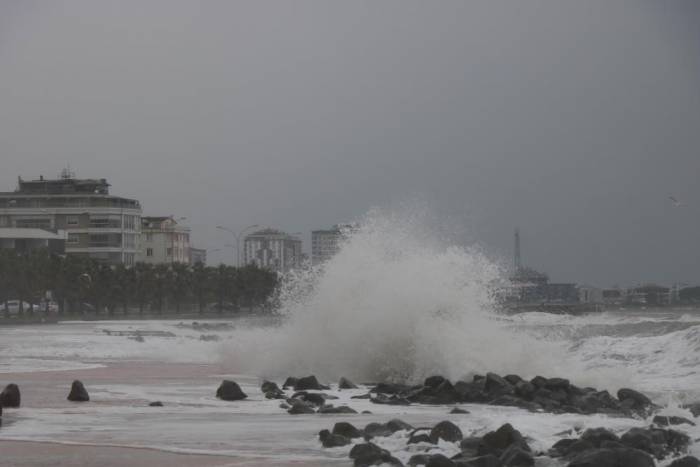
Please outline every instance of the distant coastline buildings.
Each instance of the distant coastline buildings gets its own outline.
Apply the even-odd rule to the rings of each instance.
[[[251,233],[244,237],[244,264],[254,264],[261,268],[272,270],[281,273],[283,273],[301,265],[302,259],[302,243],[301,239],[295,236],[276,229],[267,228]]]
[[[311,233],[311,254],[312,264],[317,265],[322,263],[330,259],[339,251],[342,241],[351,233],[355,231],[359,228],[357,224],[336,224],[331,229],[321,230],[313,230]]]
[[[190,264],[190,229],[180,224],[171,216],[167,217],[142,217],[141,238],[141,245],[139,259],[140,262],[155,264],[171,263]]]
[[[84,256],[112,264],[132,265],[136,262],[139,249],[138,243],[141,225],[140,219],[142,211],[138,200],[110,195],[107,179],[77,179],[69,170],[64,170],[58,179],[46,179],[42,176],[37,180],[26,181],[19,177],[17,189],[13,192],[0,192],[0,228],[35,229],[56,233],[66,231],[65,254]]]

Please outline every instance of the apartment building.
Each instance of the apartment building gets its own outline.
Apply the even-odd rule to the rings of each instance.
[[[359,226],[352,224],[337,224],[330,229],[322,230],[316,230],[312,231],[311,240],[311,252],[312,264],[317,265],[326,261],[335,255],[338,251],[342,242],[348,235],[357,230]]]
[[[18,186],[14,192],[0,192],[0,228],[14,228],[37,229],[53,232],[62,231],[66,231],[65,254],[87,256],[106,263],[131,265],[135,263],[139,249],[138,243],[141,223],[141,206],[137,200],[110,195],[107,179],[79,179],[71,172],[64,170],[58,179],[46,179],[42,176],[35,180],[24,180],[18,177]]]
[[[152,264],[175,263],[190,264],[190,228],[180,224],[171,216],[166,217],[141,217],[141,247],[138,261]]]
[[[244,240],[244,264],[256,264],[258,267],[273,270],[282,273],[287,271],[300,265],[302,261],[302,242],[299,238],[281,231],[269,228],[254,232],[246,236]]]

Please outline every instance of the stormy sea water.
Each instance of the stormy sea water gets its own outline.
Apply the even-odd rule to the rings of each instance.
[[[504,273],[477,248],[451,246],[414,217],[372,213],[323,269],[302,271],[284,281],[276,316],[249,316],[196,322],[173,320],[66,321],[55,324],[0,327],[0,385],[17,382],[22,392],[22,407],[4,410],[0,432],[0,453],[3,442],[32,441],[64,446],[137,447],[155,451],[206,456],[235,465],[352,465],[347,456],[351,446],[322,448],[317,433],[341,420],[360,426],[397,417],[416,426],[431,426],[444,419],[454,422],[466,434],[481,435],[508,422],[527,436],[534,451],[545,451],[567,431],[603,426],[617,432],[650,425],[650,420],[601,415],[555,414],[476,404],[457,404],[470,414],[448,414],[450,407],[431,405],[389,406],[351,397],[368,393],[363,383],[386,381],[419,382],[434,374],[457,380],[488,372],[566,378],[576,385],[617,391],[621,386],[640,390],[662,407],[660,413],[698,420],[682,405],[700,400],[700,308],[616,310],[580,316],[527,313],[507,315],[498,312],[493,293]],[[332,388],[324,392],[339,398],[332,402],[372,414],[288,415],[279,400],[265,399],[259,384],[266,378],[281,385],[286,377],[313,374]],[[375,441],[405,463],[421,446],[407,444],[405,431]],[[249,398],[229,403],[214,396],[222,379],[236,380]],[[90,394],[91,402],[78,405],[65,400],[73,378],[82,380]],[[338,390],[337,380],[345,376],[358,383],[359,389]],[[440,442],[433,451],[453,455],[459,451],[454,444]],[[694,441],[700,438],[698,427],[682,426]],[[566,465],[539,458],[538,465]],[[700,443],[694,443],[690,453],[700,455]],[[149,407],[154,400],[164,403],[162,407]]]

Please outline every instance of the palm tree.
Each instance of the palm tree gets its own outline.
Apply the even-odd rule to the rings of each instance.
[[[143,314],[145,304],[149,302],[153,295],[155,284],[155,273],[152,265],[145,263],[138,263],[133,267],[135,284],[135,298],[137,301],[139,308],[139,314]]]
[[[171,269],[171,293],[175,306],[176,313],[180,313],[181,304],[189,298],[192,282],[192,276],[190,268],[186,264],[178,263],[173,263]]]
[[[212,290],[210,285],[212,274],[212,268],[208,268],[200,263],[196,263],[192,268],[192,292],[197,305],[198,311],[200,314],[204,312],[205,307]]]

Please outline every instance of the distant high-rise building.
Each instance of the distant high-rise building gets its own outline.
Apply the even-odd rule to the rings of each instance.
[[[258,267],[273,270],[281,273],[287,271],[300,265],[302,258],[302,243],[301,239],[281,231],[273,229],[264,229],[252,233],[246,236],[244,240],[244,264],[256,264]]]
[[[351,233],[358,229],[357,224],[338,224],[327,230],[316,230],[312,231],[311,248],[312,265],[320,264],[328,260],[337,253],[343,240]]]
[[[173,263],[190,264],[190,229],[181,225],[172,217],[167,217],[142,217],[141,242],[139,261],[152,264]]]
[[[46,179],[42,176],[37,180],[26,181],[19,178],[17,189],[13,192],[0,192],[0,228],[16,228],[39,229],[52,232],[66,231],[65,253],[71,255],[84,256],[108,263],[132,265],[136,261],[140,228],[141,207],[139,201],[115,196],[109,194],[109,185],[105,179],[78,179],[69,170],[64,170],[58,179]]]

